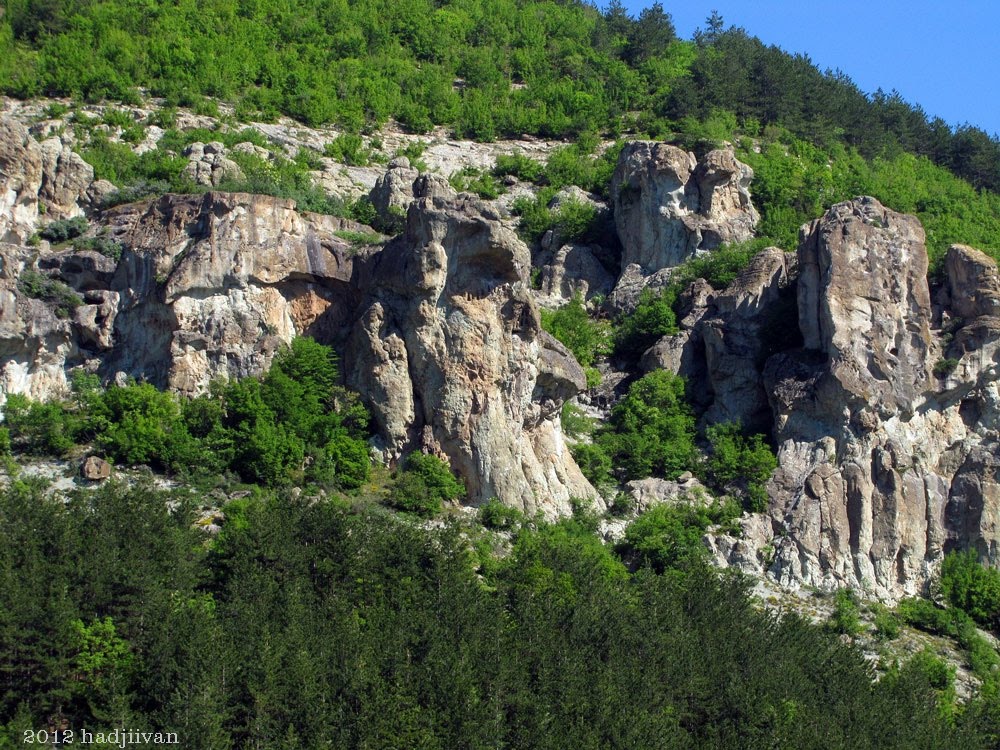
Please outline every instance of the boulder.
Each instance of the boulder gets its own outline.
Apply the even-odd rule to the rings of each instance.
[[[83,463],[81,467],[81,476],[85,479],[92,481],[101,481],[110,477],[112,472],[112,467],[110,463],[100,457],[94,456],[89,456]]]

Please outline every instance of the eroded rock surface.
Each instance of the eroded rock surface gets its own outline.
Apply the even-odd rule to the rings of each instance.
[[[947,549],[970,547],[979,550],[986,562],[998,564],[998,487],[996,475],[997,418],[995,333],[979,344],[991,352],[986,363],[981,357],[944,383],[930,372],[942,346],[930,329],[932,313],[926,278],[927,257],[917,219],[889,211],[869,197],[837,205],[806,229],[799,251],[798,311],[805,348],[773,355],[764,368],[765,391],[771,400],[780,466],[770,483],[773,555],[752,556],[740,547],[738,565],[768,571],[786,585],[808,584],[828,588],[849,584],[889,599],[922,591]],[[953,249],[947,264],[951,288],[964,290],[953,307],[968,312],[992,312],[990,297],[996,265],[984,256]],[[992,318],[987,314],[965,324],[974,328]]]
[[[596,495],[571,458],[558,422],[561,404],[586,386],[583,371],[563,346],[542,331],[527,281],[530,266],[528,249],[486,204],[465,195],[453,201],[441,198],[421,198],[410,206],[405,234],[394,241],[362,271],[369,293],[348,348],[348,382],[365,396],[379,425],[380,447],[385,458],[392,461],[416,447],[443,454],[465,479],[471,500],[478,503],[496,496],[531,513],[541,510],[549,515],[567,512],[571,496],[588,497]]]
[[[753,176],[752,169],[736,159],[731,148],[713,150],[699,164],[694,155],[669,144],[649,141],[636,141],[626,144],[621,153],[611,184],[615,221],[623,249],[622,268],[634,263],[638,265],[644,275],[678,265],[700,250],[711,250],[723,244],[743,241],[751,238],[759,217],[751,202],[748,188]]]

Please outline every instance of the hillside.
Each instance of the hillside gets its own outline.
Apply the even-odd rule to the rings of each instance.
[[[575,2],[199,4],[43,3],[11,2],[0,20],[0,134],[0,728],[0,747],[21,745],[30,731],[180,731],[184,747],[995,747],[1000,740],[1000,535],[1000,198],[993,192],[996,142],[971,127],[952,131],[895,97],[865,97],[848,82],[713,20],[691,41],[679,40],[658,3],[637,18]]]

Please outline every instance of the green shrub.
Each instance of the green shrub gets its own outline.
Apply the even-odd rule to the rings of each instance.
[[[612,457],[609,453],[605,442],[578,442],[571,446],[571,454],[584,475],[594,486],[598,487],[614,481],[612,473],[613,467]]]
[[[55,315],[61,318],[66,318],[70,316],[75,308],[83,304],[83,298],[64,283],[53,279],[30,268],[23,271],[18,280],[19,289],[27,296],[44,301],[53,306]]]
[[[11,439],[9,427],[0,426],[0,456],[9,456],[11,452]]]
[[[739,423],[725,423],[711,426],[705,432],[711,446],[711,452],[705,465],[708,482],[720,491],[735,491],[744,498],[747,510],[754,512],[763,512],[767,509],[768,497],[764,486],[777,466],[777,459],[762,435],[744,436]]]
[[[555,209],[549,208],[549,204],[555,196],[556,191],[552,188],[545,188],[537,193],[533,198],[521,197],[514,201],[511,210],[519,219],[518,231],[527,243],[537,243],[548,230],[554,230],[558,233],[560,241],[565,242],[585,241],[598,233],[598,214],[595,206],[575,200],[564,201]]]
[[[91,238],[81,238],[74,241],[73,244],[74,249],[80,251],[95,251],[117,262],[121,258],[124,248],[120,242],[104,237],[95,237]]]
[[[613,409],[609,425],[598,434],[596,441],[611,457],[614,465],[620,469],[626,481],[653,476],[675,479],[683,472],[694,468],[697,455],[694,439],[695,431],[695,419],[685,398],[685,384],[683,379],[663,370],[648,374],[631,385],[627,394]]]
[[[1000,571],[984,567],[978,561],[977,554],[973,549],[962,552],[954,552],[947,555],[942,563],[941,576],[941,591],[951,605],[960,609],[984,626],[1000,630]]]
[[[495,498],[491,498],[488,502],[480,506],[478,513],[480,523],[488,529],[497,530],[515,530],[525,523],[525,517],[521,510],[505,505]]]
[[[401,471],[397,472],[396,478],[388,499],[390,505],[400,510],[427,517],[440,513],[445,502],[455,501],[464,496],[465,489],[442,460],[433,455],[415,452],[408,456]]]
[[[837,591],[834,596],[834,609],[827,623],[828,627],[836,633],[854,636],[859,634],[862,629],[860,618],[860,612],[857,600],[853,590],[845,588]]]
[[[634,567],[648,566],[659,573],[705,559],[708,551],[702,540],[705,530],[713,524],[727,523],[739,514],[739,509],[731,504],[715,502],[708,504],[689,500],[676,504],[657,505],[640,516],[626,530],[624,539],[616,547],[616,551]]]
[[[513,175],[518,179],[529,182],[539,182],[544,172],[544,168],[542,164],[535,160],[521,154],[512,155],[498,155],[492,174],[498,177]]]
[[[570,401],[566,401],[561,409],[560,418],[561,426],[564,434],[575,438],[592,434],[595,428],[595,420],[588,417],[581,411],[581,409]]]
[[[568,348],[580,364],[586,367],[592,366],[596,358],[609,352],[607,326],[599,322],[591,320],[588,314],[581,295],[577,292],[569,302],[554,311],[541,309],[541,323],[543,328]]]
[[[371,151],[365,147],[362,137],[355,134],[345,133],[338,136],[333,140],[326,143],[324,147],[324,155],[346,165],[353,166],[367,166],[371,161]]]
[[[956,358],[945,358],[937,361],[933,368],[933,374],[939,378],[945,378],[951,375],[955,370],[959,364],[960,360]]]
[[[450,175],[449,184],[458,192],[471,192],[482,198],[490,200],[497,198],[506,190],[489,172],[484,172],[473,167],[466,167]]]
[[[957,636],[959,626],[963,618],[968,619],[960,610],[941,608],[929,600],[915,597],[901,600],[897,605],[896,610],[897,614],[904,623],[933,634]]]
[[[641,356],[646,350],[664,336],[674,334],[678,331],[676,317],[673,307],[676,301],[677,287],[671,286],[659,292],[647,288],[642,291],[637,305],[634,311],[623,315],[615,322],[613,338],[615,355],[627,359],[634,360]]]
[[[31,453],[62,456],[74,446],[79,424],[58,402],[41,403],[32,401],[22,394],[8,394],[4,410],[4,423],[13,445]]]
[[[75,238],[87,231],[90,223],[83,216],[70,219],[66,219],[58,220],[47,225],[39,231],[39,235],[44,239],[57,243],[66,241]]]
[[[874,625],[877,637],[881,640],[893,640],[899,637],[901,629],[901,623],[900,619],[893,611],[881,604],[877,604],[873,606],[874,616]]]

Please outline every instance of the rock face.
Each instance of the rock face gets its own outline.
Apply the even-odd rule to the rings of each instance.
[[[35,250],[5,245],[0,290],[4,303],[0,322],[1,392],[26,392],[38,399],[59,395],[66,387],[66,369],[79,366],[99,371],[108,381],[130,376],[190,394],[202,390],[212,378],[252,375],[265,369],[277,348],[300,332],[328,339],[348,325],[357,297],[351,290],[352,250],[334,232],[357,227],[334,217],[297,214],[293,201],[241,194],[208,193],[200,196],[171,196],[116,208],[104,216],[111,237],[124,247],[118,262],[94,252]],[[78,295],[78,304],[63,318],[51,304],[20,292],[17,280],[31,269],[68,286]]]
[[[361,269],[360,283],[369,290],[348,349],[348,383],[365,395],[379,427],[379,448],[389,462],[418,447],[444,455],[464,479],[474,504],[497,497],[530,513],[541,511],[551,516],[568,511],[571,496],[592,497],[596,494],[574,463],[561,434],[558,415],[563,402],[585,387],[584,372],[564,347],[542,331],[526,278],[530,265],[528,249],[487,205],[466,195],[454,201],[423,197],[410,206],[405,233]]]
[[[39,144],[19,122],[4,116],[0,121],[0,242],[24,242],[35,230],[40,221],[67,218],[79,215],[90,206],[92,196],[87,196],[94,177],[93,169],[58,138],[51,138]]]
[[[1000,506],[995,469],[997,450],[996,332],[978,345],[991,353],[943,384],[929,372],[941,346],[931,332],[932,312],[926,278],[927,257],[917,219],[891,212],[869,197],[837,205],[806,229],[799,249],[798,313],[805,348],[772,355],[764,368],[764,386],[771,403],[780,465],[770,484],[773,558],[763,562],[738,545],[738,564],[753,569],[768,564],[770,573],[786,585],[855,586],[889,599],[922,591],[945,552],[954,547],[973,547],[995,566],[999,561]],[[964,292],[956,307],[967,312],[990,312],[995,265],[984,256],[953,248],[948,265],[950,288]],[[985,315],[964,325],[990,330]]]
[[[629,142],[621,152],[611,185],[616,226],[623,249],[622,269],[635,262],[645,275],[680,264],[700,250],[711,250],[725,243],[739,242],[751,238],[759,217],[751,202],[748,187],[753,176],[752,169],[736,159],[731,148],[713,150],[699,164],[694,155],[669,144],[646,141]]]

